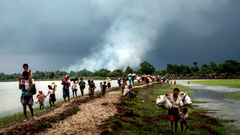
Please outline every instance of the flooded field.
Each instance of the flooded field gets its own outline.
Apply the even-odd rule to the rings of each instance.
[[[233,100],[225,98],[224,95],[225,94],[231,92],[239,91],[240,89],[234,88],[230,88],[223,86],[208,85],[196,84],[193,83],[189,84],[188,85],[187,81],[177,81],[177,84],[185,86],[188,86],[196,89],[198,90],[191,95],[191,96],[194,100],[208,102],[206,103],[197,103],[197,105],[201,108],[208,110],[209,110],[210,114],[211,115],[220,119],[227,120],[234,120],[234,122],[230,122],[226,124],[234,128],[240,129],[240,122],[238,118],[240,117],[240,112],[239,114],[240,108],[240,101]],[[183,91],[185,90],[180,90]]]

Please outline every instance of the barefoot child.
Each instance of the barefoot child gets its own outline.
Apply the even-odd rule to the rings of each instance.
[[[104,85],[102,85],[102,96],[105,97],[105,93],[107,88],[106,82],[104,80]]]
[[[94,91],[96,87],[95,88],[95,83],[92,81],[94,80],[90,81],[89,86],[89,95],[90,99],[93,99],[94,93]]]
[[[43,94],[42,90],[39,90],[39,94],[37,94],[36,98],[37,98],[40,106],[40,110],[43,109],[44,109],[44,102],[46,97],[44,93]],[[36,102],[37,104],[37,101]]]
[[[188,109],[187,108],[183,108],[183,113],[180,113],[180,120],[181,128],[181,132],[183,132],[183,123],[186,127],[184,131],[186,133],[187,128],[188,130],[188,126],[186,120],[188,117],[188,113],[187,115]]]
[[[50,108],[53,107],[51,106],[55,104],[54,103],[56,100],[55,93],[55,89],[52,89],[51,85],[48,85],[49,90],[48,91],[48,95],[47,93],[46,98],[50,93],[49,100]],[[52,104],[52,103],[53,103],[54,104]]]
[[[72,89],[73,97],[74,99],[74,93],[76,97],[77,99],[77,86],[78,82],[75,81],[77,80],[73,80]]]
[[[82,97],[84,95],[85,83],[83,80],[83,78],[80,78],[79,84]]]

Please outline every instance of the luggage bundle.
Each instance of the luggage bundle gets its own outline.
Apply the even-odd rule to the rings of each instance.
[[[78,77],[73,77],[75,78],[70,78],[70,81],[78,81]]]
[[[166,109],[171,109],[172,107],[172,105],[168,98],[164,95],[159,95],[161,96],[158,96],[156,100],[154,101],[156,101],[156,105],[159,107],[164,107]],[[181,91],[180,96],[183,102],[184,106],[188,106],[192,104],[191,98],[187,95],[187,93],[182,92]]]
[[[124,91],[123,96],[127,95],[129,91],[129,89],[124,89]]]
[[[160,107],[164,107],[166,109],[171,109],[172,107],[172,106],[171,102],[167,99],[165,95],[159,95],[161,96],[157,97],[156,102],[157,106]]]
[[[184,105],[187,106],[192,104],[191,98],[187,95],[187,93],[182,92],[181,91],[180,96],[182,100]]]

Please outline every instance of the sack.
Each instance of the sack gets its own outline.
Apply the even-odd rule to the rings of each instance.
[[[124,91],[123,96],[125,96],[128,92],[129,94],[129,89],[124,89]]]
[[[165,103],[166,99],[167,98],[163,95],[159,95],[161,96],[156,99],[156,103],[158,107],[163,107]]]
[[[185,97],[185,100],[183,104],[186,105],[191,105],[192,103],[191,99],[187,94]]]
[[[170,101],[166,98],[165,101],[164,108],[169,109],[173,108],[172,107],[172,105]]]

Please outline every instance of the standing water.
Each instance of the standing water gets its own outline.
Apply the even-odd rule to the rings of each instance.
[[[195,99],[193,100],[208,102],[206,103],[197,103],[197,105],[201,108],[208,110],[210,111],[208,112],[215,112],[210,114],[214,116],[224,120],[234,120],[234,122],[228,123],[228,125],[235,128],[240,129],[240,122],[238,118],[240,117],[240,114],[238,113],[240,109],[240,101],[228,99],[224,97],[224,95],[231,92],[235,92],[240,90],[240,89],[226,87],[226,86],[207,85],[197,84],[193,84],[195,83],[188,84],[188,81],[177,81],[177,84],[185,86],[188,86],[197,89],[197,91],[192,93],[191,98]],[[180,90],[183,91],[185,90]]]
[[[0,103],[1,101],[0,108],[0,117],[5,117],[3,116],[11,115],[15,113],[23,111],[22,110],[22,105],[20,101],[21,94],[22,92],[18,87],[19,83],[17,82],[0,82]],[[40,90],[41,89],[45,95],[47,95],[48,89],[48,85],[52,85],[51,84],[53,81],[35,81],[37,92],[34,96],[33,94],[34,102],[33,108],[38,107],[39,107],[39,104],[35,104],[36,98],[37,93],[38,95],[38,90]],[[57,90],[55,93],[57,101],[63,100],[62,88],[61,81],[54,81],[56,85],[57,85]],[[98,81],[94,81],[96,86],[95,92],[96,91],[100,91],[100,82],[104,82],[100,80],[96,80]],[[113,80],[111,83],[112,87],[118,86],[117,81],[118,80]],[[88,94],[88,91],[87,80],[83,80],[86,82],[86,87],[84,90],[84,94]],[[45,100],[45,105],[50,104],[48,103],[49,99],[49,95]],[[77,92],[78,96],[82,94],[81,93],[78,84],[78,90]],[[72,90],[70,87],[69,91],[70,93],[70,97],[72,97]]]

